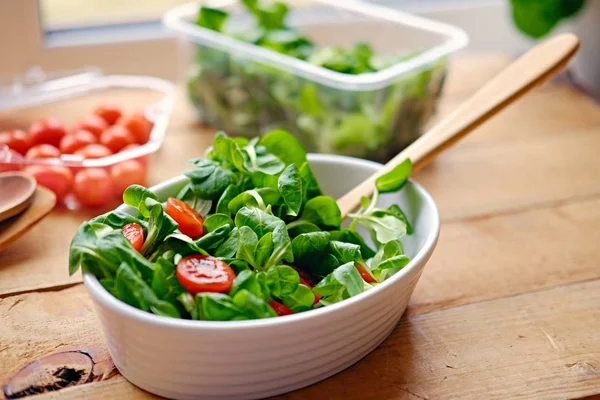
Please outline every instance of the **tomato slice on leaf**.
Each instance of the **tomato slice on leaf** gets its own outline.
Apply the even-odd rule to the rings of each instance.
[[[268,303],[270,307],[271,306],[278,316],[281,316],[294,314],[293,310],[283,304],[280,303],[276,301],[269,301]]]
[[[144,240],[144,235],[143,228],[139,224],[135,223],[131,223],[122,227],[122,231],[123,235],[127,238],[132,245],[135,250],[139,252],[143,246]]]
[[[178,223],[180,232],[192,238],[198,238],[204,234],[204,230],[203,226],[204,222],[204,218],[195,210],[185,202],[174,198],[168,198],[166,209],[166,213]]]
[[[211,292],[220,293],[228,291],[231,287],[235,278],[235,274],[229,265],[215,257],[197,254],[183,258],[177,265],[176,272],[177,281],[187,290],[194,295],[201,292]]]
[[[356,267],[357,269],[364,281],[371,284],[372,283],[377,283],[376,279],[361,265],[356,265]]]

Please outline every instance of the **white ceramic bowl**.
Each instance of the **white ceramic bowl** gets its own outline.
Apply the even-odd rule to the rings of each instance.
[[[84,273],[84,281],[94,301],[110,353],[119,371],[136,386],[161,396],[179,399],[256,399],[291,391],[315,383],[339,372],[361,359],[374,349],[389,335],[400,319],[423,269],[434,249],[439,232],[439,215],[433,200],[421,186],[411,182],[398,194],[382,196],[382,205],[397,203],[404,209],[416,232],[403,240],[406,252],[412,259],[406,267],[377,287],[338,304],[290,316],[259,320],[222,322],[182,320],[156,316],[125,304],[108,293],[93,275]],[[336,198],[376,171],[381,165],[371,162],[340,156],[310,154],[309,161],[325,193]],[[162,199],[176,194],[186,182],[186,177],[177,177],[151,188]],[[126,205],[119,210],[128,211]]]

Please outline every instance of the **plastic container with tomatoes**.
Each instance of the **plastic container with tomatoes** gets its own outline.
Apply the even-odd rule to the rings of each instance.
[[[170,82],[153,77],[126,75],[104,75],[96,69],[50,73],[34,68],[24,74],[0,82],[0,172],[22,170],[30,173],[43,185],[54,191],[61,202],[69,208],[107,208],[119,201],[124,189],[134,183],[146,185],[149,155],[159,149],[163,142],[173,103],[173,86]]]

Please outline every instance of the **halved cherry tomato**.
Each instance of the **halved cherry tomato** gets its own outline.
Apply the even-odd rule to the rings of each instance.
[[[92,133],[88,131],[82,129],[67,135],[61,140],[59,148],[62,153],[69,154],[73,154],[78,150],[90,144],[96,144],[98,141],[97,137]]]
[[[143,228],[139,224],[135,223],[131,223],[122,227],[122,233],[128,240],[132,245],[135,250],[139,252],[142,248],[144,241],[144,235]]]
[[[81,148],[74,153],[80,155],[87,159],[95,159],[100,158],[107,157],[113,154],[110,149],[103,145],[99,144],[90,144]]]
[[[196,294],[202,292],[215,292],[220,293],[228,291],[230,289],[235,278],[235,274],[229,265],[215,257],[202,255],[190,255],[182,259],[178,264],[176,270],[176,275],[177,279],[182,286],[192,294]]]
[[[54,146],[49,144],[39,144],[30,148],[25,155],[25,158],[29,159],[52,158],[56,158],[60,157],[60,150]]]
[[[28,151],[32,144],[31,137],[25,132],[23,130],[17,129],[18,130],[0,132],[0,145],[4,144],[13,150],[22,155],[24,155]]]
[[[25,168],[25,172],[33,176],[39,185],[43,186],[51,190],[56,196],[58,202],[62,202],[67,194],[70,192],[73,182],[73,177],[71,172],[67,167],[59,166],[35,165],[30,165]]]
[[[196,238],[202,236],[204,232],[203,226],[204,222],[204,218],[199,213],[186,203],[180,200],[173,198],[168,198],[166,209],[166,213],[178,223],[180,232],[192,238]]]
[[[136,137],[130,132],[128,128],[120,125],[115,125],[110,127],[103,132],[100,137],[100,143],[108,148],[115,153],[120,152],[125,146],[136,143]]]
[[[114,187],[111,178],[107,171],[101,168],[86,168],[78,172],[75,176],[73,191],[76,197],[80,203],[88,207],[99,207],[109,202],[114,196]]]
[[[58,148],[62,139],[66,135],[66,131],[62,123],[58,120],[54,118],[51,118],[44,121],[37,122],[32,125],[29,130],[29,135],[31,138],[33,145],[38,144],[50,144]]]
[[[377,282],[373,276],[361,265],[356,265],[356,268],[365,282],[370,283],[375,283]]]
[[[123,126],[127,128],[133,134],[136,139],[136,143],[140,144],[144,144],[149,141],[150,136],[153,126],[152,122],[151,122],[144,117],[143,113],[137,113],[130,116],[127,116],[121,119],[118,124]]]
[[[94,113],[102,118],[110,125],[115,124],[122,114],[120,108],[114,105],[106,104],[99,107],[94,110]]]
[[[109,127],[108,123],[101,117],[94,114],[87,117],[78,123],[73,130],[74,132],[81,129],[87,130],[95,135],[99,138],[102,133]]]
[[[278,316],[281,316],[294,314],[293,310],[283,304],[280,303],[275,301],[269,301],[268,303],[274,310]]]
[[[129,160],[118,163],[111,167],[111,177],[118,195],[121,195],[128,186],[135,184],[146,186],[146,169],[141,163],[135,160]]]

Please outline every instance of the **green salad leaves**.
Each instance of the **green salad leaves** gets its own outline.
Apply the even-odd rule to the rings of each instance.
[[[433,63],[424,68],[402,76],[384,88],[373,90],[344,90],[317,83],[276,67],[213,47],[198,44],[193,64],[188,73],[187,93],[201,120],[210,126],[237,135],[249,137],[276,129],[284,129],[294,134],[308,151],[343,154],[385,162],[420,135],[423,127],[434,113],[445,75],[446,64],[444,59]],[[350,48],[318,46],[287,22],[289,11],[287,5],[281,2],[268,3],[256,0],[244,0],[243,4],[253,21],[250,25],[240,23],[224,11],[207,7],[201,7],[196,21],[196,25],[228,36],[341,74],[354,75],[375,73],[409,58],[414,54],[376,54],[369,43],[358,43]],[[291,160],[279,159],[285,163],[301,164]]]
[[[413,231],[400,207],[378,208],[380,194],[400,191],[411,173],[411,164],[408,160],[377,180],[375,193],[371,199],[363,199],[362,207],[353,215],[349,228],[343,228],[341,214],[335,200],[323,193],[307,161],[306,153],[295,137],[288,132],[276,130],[259,139],[231,138],[220,131],[203,158],[189,161],[192,168],[185,173],[189,180],[176,197],[165,203],[149,190],[139,185],[130,186],[122,197],[132,212],[113,211],[83,223],[71,243],[69,269],[72,275],[80,267],[96,276],[110,293],[131,306],[162,316],[203,320],[224,321],[274,317],[282,312],[295,313],[333,304],[368,290],[404,267],[409,261],[403,250],[401,238]],[[224,290],[192,291],[182,279],[184,260],[192,256],[227,264],[231,269],[231,280]],[[201,219],[203,234],[193,237],[188,236],[179,216],[169,208],[173,201],[180,201]],[[143,246],[135,249],[121,229],[128,224],[137,224],[144,233]],[[372,248],[356,230],[360,224],[371,236]]]

